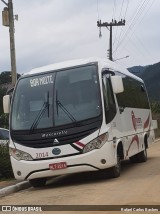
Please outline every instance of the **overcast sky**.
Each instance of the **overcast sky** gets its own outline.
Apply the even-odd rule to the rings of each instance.
[[[109,47],[109,30],[106,28],[102,28],[102,38],[99,38],[99,30],[97,26],[97,20],[100,19],[104,22],[111,22],[112,18],[118,20],[126,18],[126,25],[122,27],[114,27],[113,30],[113,58],[116,60],[128,56],[130,57],[115,61],[118,63],[126,67],[130,67],[136,65],[144,65],[153,64],[160,61],[160,29],[159,25],[160,17],[160,0],[75,0],[13,0],[14,14],[18,14],[19,20],[15,22],[15,41],[16,49],[17,71],[19,73],[24,73],[33,68],[66,60],[89,57],[107,57],[107,51]],[[10,70],[10,58],[9,35],[9,31],[7,27],[2,26],[2,22],[0,19],[0,72]],[[0,1],[0,10],[2,11],[5,5]]]

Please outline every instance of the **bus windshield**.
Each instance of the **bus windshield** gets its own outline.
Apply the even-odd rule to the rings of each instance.
[[[21,78],[18,83],[16,90],[14,94],[12,105],[11,126],[12,130],[30,130],[31,132],[35,130],[61,126],[69,124],[74,124],[76,125],[82,121],[91,119],[100,116],[101,112],[101,107],[99,83],[98,78],[97,69],[98,68],[94,65],[73,68],[65,70],[50,72],[32,76],[26,77]]]

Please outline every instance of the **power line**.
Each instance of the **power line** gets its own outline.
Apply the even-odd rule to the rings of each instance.
[[[114,39],[113,46],[115,45],[117,39],[118,27],[117,27]],[[124,17],[124,21],[126,18],[126,16],[129,4],[129,0],[127,0],[127,4]],[[124,4],[124,0],[123,1],[121,7],[121,11],[119,17],[119,19],[123,17],[121,17],[122,11],[122,9]],[[119,41],[122,33],[122,26],[121,29],[118,41]]]
[[[115,19],[116,9],[116,0],[114,0],[114,4],[113,11],[112,19]]]
[[[97,15],[98,21],[100,19],[99,14],[99,0],[97,0]]]
[[[127,0],[127,4],[125,12],[124,19],[126,19],[127,11],[128,11],[129,3],[130,0]]]
[[[139,25],[142,21],[146,15],[148,13],[155,2],[155,0],[152,0],[151,4],[148,8],[148,9],[145,13],[145,15],[144,13],[141,19],[138,23],[137,25]]]
[[[124,3],[124,0],[122,2],[120,13],[119,18],[120,21],[121,16]]]
[[[122,41],[129,32],[130,31],[135,19],[136,19],[136,17],[140,10],[146,0],[144,0],[144,3],[143,1],[142,6],[140,3],[136,9],[136,14],[135,12],[133,18],[131,22],[129,20],[130,23],[128,29],[127,28],[126,33],[124,33]],[[117,45],[116,50],[118,49],[120,42],[120,40],[119,40]]]
[[[120,46],[121,46],[125,39],[127,34],[129,34],[133,29],[133,27],[135,27],[137,21],[140,17],[140,16],[143,14],[139,12],[142,10],[144,11],[149,2],[149,0],[148,1],[145,5],[143,4],[147,1],[145,0],[144,0],[138,11],[135,15],[127,30],[124,34],[122,39],[121,42],[119,42],[115,50],[114,49],[114,54]],[[138,19],[137,17],[138,15]]]
[[[127,39],[128,39],[126,43],[124,44],[123,45],[123,49],[126,49],[127,51],[127,53],[131,51],[135,53],[133,54],[137,55],[137,51],[138,53],[138,54],[143,56],[144,59],[145,57],[147,61],[150,60],[150,57],[148,56],[149,54],[146,55],[146,54],[148,51],[143,52],[142,50],[144,49],[142,48],[143,49],[139,48],[139,47],[137,43],[136,41],[135,43],[134,39],[133,41],[131,37],[127,35]],[[132,44],[134,49],[133,50],[131,45],[130,47],[130,49],[127,49],[127,43],[130,42],[130,44]],[[139,41],[141,40],[137,41],[141,44],[142,47],[142,43]],[[138,50],[136,51],[134,50]]]

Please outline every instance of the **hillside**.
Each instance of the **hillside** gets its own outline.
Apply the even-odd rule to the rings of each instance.
[[[137,66],[127,69],[131,72],[143,79],[146,85],[150,100],[153,100],[160,101],[160,62],[152,65],[141,67],[143,66]]]
[[[128,68],[129,71],[134,74],[138,76],[140,76],[142,73],[148,66],[135,66]]]
[[[146,85],[149,95],[149,97],[153,100],[159,100],[160,102],[160,62],[158,63],[157,63],[153,65],[151,65],[142,73],[141,77],[144,81]]]

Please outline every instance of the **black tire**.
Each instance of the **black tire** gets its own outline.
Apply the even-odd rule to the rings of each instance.
[[[138,158],[138,162],[146,162],[147,160],[147,149],[146,149],[141,152],[137,154]]]
[[[138,162],[138,158],[137,154],[129,158],[130,162],[133,163],[137,163]]]
[[[135,163],[146,162],[147,160],[147,149],[144,150],[137,154],[131,157],[130,156],[130,161],[131,163]]]
[[[29,180],[29,181],[31,185],[32,186],[36,188],[38,187],[42,187],[45,186],[47,179],[48,178],[36,178],[38,179],[33,179]]]
[[[110,177],[113,178],[115,178],[120,177],[121,169],[121,162],[120,157],[117,153],[117,164],[114,166],[108,169]]]

